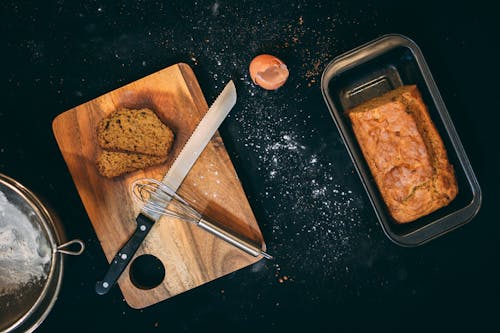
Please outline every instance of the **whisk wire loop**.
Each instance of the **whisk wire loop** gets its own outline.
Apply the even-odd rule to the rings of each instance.
[[[142,210],[147,213],[159,214],[181,219],[194,223],[198,223],[202,216],[188,202],[178,195],[175,191],[165,184],[154,179],[138,179],[131,184],[131,191],[133,199],[140,204],[142,204]]]

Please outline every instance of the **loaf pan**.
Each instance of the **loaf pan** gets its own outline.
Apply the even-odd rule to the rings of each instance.
[[[410,39],[401,35],[386,35],[335,58],[324,70],[321,83],[323,96],[366,191],[379,221],[386,235],[397,244],[403,246],[418,246],[469,222],[477,213],[481,205],[481,190],[466,154],[433,78],[418,46]],[[459,191],[457,197],[447,206],[408,224],[397,224],[390,215],[373,178],[359,146],[345,111],[354,107],[370,99],[381,95],[400,86],[416,84],[445,145],[450,162],[454,167]]]

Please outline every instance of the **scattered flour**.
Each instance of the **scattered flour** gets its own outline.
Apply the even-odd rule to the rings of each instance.
[[[241,111],[230,116],[238,123],[240,135],[234,139],[243,147],[257,175],[253,187],[257,192],[255,199],[264,209],[260,223],[266,223],[260,227],[272,231],[266,238],[269,253],[276,257],[273,265],[277,283],[289,283],[306,281],[312,277],[325,276],[325,281],[337,275],[346,266],[339,263],[348,261],[357,241],[355,235],[360,234],[360,209],[363,205],[362,198],[353,191],[345,177],[343,165],[337,165],[336,155],[331,152],[328,147],[307,123],[308,115],[300,103],[277,106],[263,102],[254,98],[249,98],[243,106]],[[271,99],[263,92],[261,99]],[[249,85],[247,94],[254,88]]]
[[[28,217],[19,210],[16,206],[9,202],[4,193],[0,191],[0,296],[10,294],[29,283],[35,282],[46,276],[49,262],[51,258],[50,247],[46,239],[40,236],[40,231],[30,222]]]

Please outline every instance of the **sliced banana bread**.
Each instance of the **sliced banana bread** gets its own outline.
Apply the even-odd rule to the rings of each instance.
[[[142,154],[138,154],[122,152],[102,150],[98,155],[96,161],[97,168],[100,174],[106,177],[111,178],[130,172],[142,169],[165,162],[168,157],[160,157]]]
[[[131,109],[123,108],[114,112],[99,122],[97,132],[97,138],[100,147],[107,150],[151,155],[161,157],[167,156],[174,140],[174,135],[171,129],[163,123],[153,111],[147,108],[139,109]]]

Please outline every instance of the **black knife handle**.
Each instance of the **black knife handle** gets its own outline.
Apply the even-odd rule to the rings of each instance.
[[[139,247],[151,229],[155,221],[140,213],[136,219],[137,225],[136,229],[130,238],[118,252],[113,259],[103,280],[96,283],[95,290],[97,294],[102,295],[106,294],[116,282],[133,257]]]

